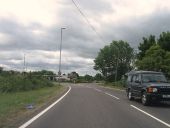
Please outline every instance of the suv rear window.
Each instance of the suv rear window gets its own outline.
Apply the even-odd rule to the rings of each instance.
[[[167,82],[167,81],[164,75],[162,74],[155,74],[157,73],[153,74],[154,73],[150,74],[142,74],[142,82],[146,83],[149,82]]]

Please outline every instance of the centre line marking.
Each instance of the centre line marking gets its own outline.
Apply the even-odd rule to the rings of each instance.
[[[97,90],[95,91],[102,92],[102,91],[98,89],[94,89]]]
[[[152,118],[165,125],[170,128],[170,124],[167,123],[163,121],[152,115],[144,111],[133,105],[129,105],[139,111]]]
[[[105,94],[110,96],[118,100],[119,100],[119,98],[106,92],[105,93]]]
[[[49,110],[59,102],[70,92],[71,88],[71,86],[69,86],[69,90],[61,97],[56,101],[53,103],[48,107],[44,110],[35,116],[31,119],[21,126],[18,128],[26,128],[28,126],[41,116]]]

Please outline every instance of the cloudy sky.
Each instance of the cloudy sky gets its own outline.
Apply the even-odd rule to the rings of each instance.
[[[100,48],[102,48],[113,40],[126,40],[132,47],[136,49],[143,36],[147,36],[151,34],[158,36],[161,32],[170,30],[170,0],[90,0],[92,1],[84,0],[75,0],[75,2],[87,17],[91,25],[94,27],[98,34],[96,34],[78,11],[71,0],[0,0],[0,65],[6,69],[23,70],[24,54],[26,59],[27,70],[38,70],[45,69],[58,72],[59,57],[60,35],[61,27],[67,27],[63,32],[62,63],[62,73],[68,73],[72,71],[75,71],[82,75],[87,74],[92,75],[96,73],[93,69],[93,61],[97,54]]]

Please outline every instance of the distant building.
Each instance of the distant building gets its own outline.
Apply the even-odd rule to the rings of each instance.
[[[58,75],[55,77],[56,81],[60,81],[58,80],[63,81],[70,81],[70,77],[69,79],[68,76],[64,74],[60,76]]]

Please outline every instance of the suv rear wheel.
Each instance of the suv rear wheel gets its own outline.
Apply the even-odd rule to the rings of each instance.
[[[142,97],[141,101],[142,99],[142,104],[145,106],[149,105],[150,102],[148,97],[147,96],[146,92],[143,92],[142,95]]]
[[[127,95],[129,100],[133,100],[134,98],[133,96],[132,98],[132,93],[130,89],[129,88],[128,93]]]

